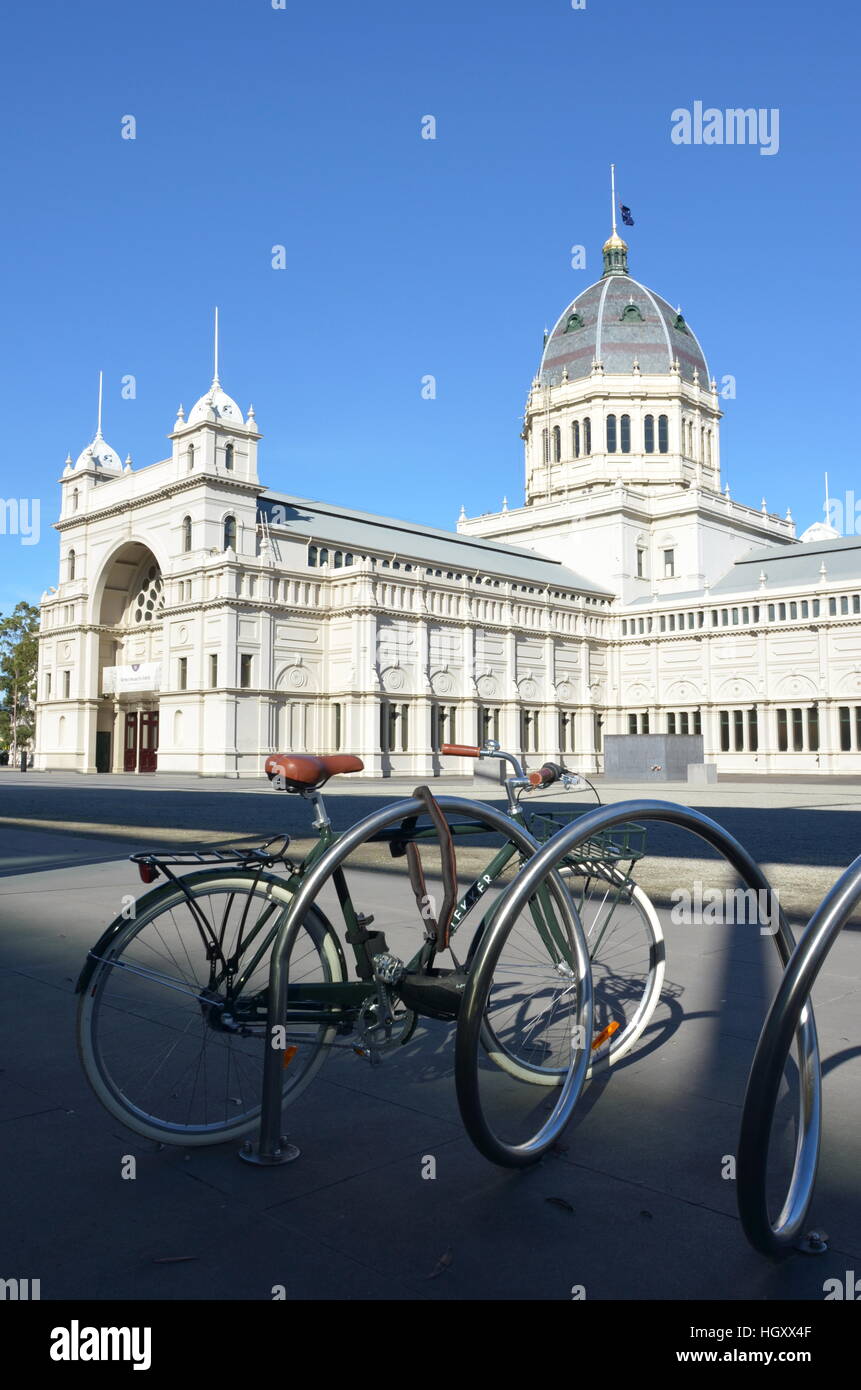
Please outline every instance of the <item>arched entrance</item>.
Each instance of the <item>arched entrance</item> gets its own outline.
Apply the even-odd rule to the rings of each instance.
[[[148,773],[157,771],[159,736],[159,693],[161,685],[162,626],[164,588],[160,565],[151,550],[140,542],[130,542],[121,547],[108,562],[96,600],[96,620],[99,625],[99,693],[101,697],[96,732],[96,765],[98,770]]]

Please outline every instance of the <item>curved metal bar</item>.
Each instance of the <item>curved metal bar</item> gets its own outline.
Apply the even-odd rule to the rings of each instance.
[[[828,952],[861,897],[861,855],[841,875],[815,911],[790,960],[761,1031],[750,1073],[744,1102],[737,1155],[737,1200],[743,1228],[752,1246],[769,1255],[784,1255],[796,1246],[807,1213],[816,1175],[818,1153],[796,1154],[796,1167],[802,1160],[806,1165],[803,1181],[794,1182],[775,1224],[769,1218],[766,1186],[769,1143],[783,1068],[800,1021],[811,1012],[809,995]],[[816,1245],[804,1244],[806,1250],[826,1248],[822,1239]]]
[[[319,860],[304,880],[275,939],[270,963],[267,1037],[269,1041],[264,1062],[259,1148],[257,1161],[276,1162],[281,1151],[281,1118],[283,1079],[282,1051],[274,1046],[273,1029],[286,1022],[289,957],[305,914],[325,883],[357,847],[388,826],[411,816],[419,816],[426,808],[417,797],[389,803],[360,820],[341,836]],[[436,800],[444,812],[466,814],[491,828],[502,832],[521,849],[533,854],[539,844],[531,834],[494,806],[443,795]]]
[[[671,803],[643,799],[624,802],[587,812],[559,831],[529,860],[508,888],[495,911],[490,933],[503,933],[544,876],[581,841],[624,821],[655,820],[685,828],[718,850],[750,888],[772,894],[771,885],[760,867],[738,841],[717,823],[697,810]],[[812,1007],[805,1007],[806,997],[803,993],[794,1018],[787,1006],[776,1033],[781,1045],[795,1031],[799,1071],[798,1141],[789,1192],[778,1225],[771,1232],[781,1246],[794,1240],[809,1205],[817,1165],[821,1127],[821,1077],[817,1037]],[[777,927],[774,938],[782,966],[786,967],[797,948],[783,911],[778,906]],[[468,979],[461,1007],[465,1011],[475,1006],[475,994]],[[838,929],[831,914],[824,929],[830,941]],[[749,1146],[746,1173],[756,1174]],[[846,908],[840,924],[851,909],[840,894],[841,911]]]

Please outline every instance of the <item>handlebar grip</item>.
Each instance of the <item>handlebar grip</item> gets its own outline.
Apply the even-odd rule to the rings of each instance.
[[[547,786],[557,781],[563,774],[563,769],[558,765],[551,763],[547,763],[537,771],[529,774],[529,780],[534,787]]]
[[[481,749],[477,746],[457,744],[443,744],[440,751],[444,755],[478,758]]]

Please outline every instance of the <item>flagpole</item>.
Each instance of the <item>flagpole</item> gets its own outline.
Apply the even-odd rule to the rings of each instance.
[[[611,205],[612,227],[612,235],[616,235],[617,231],[616,222],[615,182],[615,164],[611,164]]]

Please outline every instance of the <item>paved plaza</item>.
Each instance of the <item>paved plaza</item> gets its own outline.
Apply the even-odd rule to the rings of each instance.
[[[287,1127],[302,1156],[291,1166],[264,1170],[239,1163],[235,1144],[207,1150],[158,1149],[113,1121],[91,1094],[76,1055],[74,982],[86,953],[125,895],[141,889],[130,851],[188,836],[210,843],[285,829],[307,839],[307,807],[258,783],[0,773],[0,986],[4,1023],[0,1110],[4,1171],[2,1276],[40,1278],[43,1298],[269,1299],[280,1284],[290,1299],[568,1299],[579,1284],[589,1299],[822,1299],[824,1280],[861,1267],[859,1076],[861,1072],[861,931],[848,926],[829,956],[814,993],[824,1070],[824,1142],[811,1220],[831,1236],[828,1254],[773,1264],[751,1251],[743,1236],[724,1159],[735,1151],[744,1087],[756,1039],[778,978],[775,947],[754,928],[677,926],[662,907],[669,959],[664,998],[634,1056],[586,1089],[560,1148],[524,1174],[497,1169],[477,1153],[463,1132],[453,1087],[453,1030],[427,1020],[401,1052],[373,1068],[350,1052],[333,1054],[310,1091],[285,1114]],[[813,902],[861,848],[861,791],[849,781],[723,780],[713,788],[600,786],[605,800],[645,795],[695,803],[720,821],[769,867],[796,930]],[[698,844],[658,829],[641,877],[659,902],[690,873],[720,871]],[[396,907],[394,876],[369,863],[352,874],[356,901],[383,925],[394,950],[406,955],[420,928]],[[411,787],[343,781],[329,800],[338,827]],[[499,797],[498,789],[455,781],[437,790]],[[126,1155],[138,1159],[134,1182],[121,1177]],[[436,1178],[423,1178],[428,1155],[436,1159]]]

